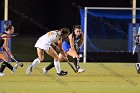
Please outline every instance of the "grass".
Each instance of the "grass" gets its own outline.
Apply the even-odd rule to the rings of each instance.
[[[26,65],[22,68],[19,68],[15,74],[13,75],[7,68],[5,71],[6,76],[2,77],[0,77],[0,93],[40,93],[89,93],[139,93],[140,89],[140,75],[136,73],[134,64],[132,63],[89,63],[83,64],[85,63],[80,63],[81,67],[85,68],[87,70],[83,73],[77,74],[74,73],[67,63],[61,63],[61,68],[66,70],[69,72],[67,76],[60,77],[56,76],[56,71],[53,67],[53,69],[49,71],[48,75],[42,75],[41,71],[42,67],[43,67],[49,64],[49,62],[45,62],[38,65],[33,71],[30,76],[26,76],[25,73],[26,68],[30,64],[27,62],[23,64]],[[16,63],[12,63],[13,65]]]

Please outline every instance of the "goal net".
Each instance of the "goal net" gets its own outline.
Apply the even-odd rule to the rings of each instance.
[[[84,33],[86,33],[85,37],[86,43],[87,44],[83,46],[86,47],[86,51],[84,51],[84,48],[82,49],[84,53],[85,52],[132,52],[132,33],[133,35],[132,28],[132,8],[106,8],[86,7],[85,9],[81,9],[80,11],[81,17],[81,24],[84,30]],[[136,23],[140,23],[140,9],[137,8],[137,16],[136,14],[137,21]],[[139,24],[137,24],[136,26],[138,29],[139,25]]]

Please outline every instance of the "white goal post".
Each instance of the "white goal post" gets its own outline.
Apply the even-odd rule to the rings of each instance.
[[[4,3],[4,21],[8,21],[8,0],[5,0]]]
[[[136,10],[140,10],[140,8],[136,8],[136,0],[133,0],[132,8],[127,8],[113,7],[85,7],[84,10],[84,48],[83,59],[83,63],[86,63],[87,55],[87,24],[88,26],[87,21],[87,11],[90,9],[94,9],[99,10],[97,9],[102,10],[132,10],[132,23],[135,24],[136,22]]]

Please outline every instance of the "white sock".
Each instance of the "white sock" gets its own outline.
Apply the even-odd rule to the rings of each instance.
[[[60,73],[61,70],[59,61],[54,60],[54,65],[56,69],[57,73]]]
[[[36,58],[31,65],[33,66],[33,68],[39,64],[40,62],[41,61],[37,58]]]

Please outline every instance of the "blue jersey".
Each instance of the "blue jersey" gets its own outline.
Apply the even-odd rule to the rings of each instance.
[[[7,34],[4,32],[0,34],[0,48],[3,46],[4,42],[3,38],[1,37],[3,34]]]
[[[68,42],[64,41],[63,40],[62,47],[64,49],[64,53],[65,52],[69,51],[70,47],[70,44]]]
[[[74,36],[74,47],[77,52],[81,51],[80,50],[80,47],[79,49],[81,42],[82,44],[82,34],[78,36],[79,37]]]
[[[77,52],[78,52],[80,51],[79,46],[80,48],[80,44],[82,40],[82,35],[81,35],[77,37],[73,34],[74,42],[74,47]],[[62,47],[64,49],[64,53],[65,52],[69,51],[70,47],[70,45],[69,38],[65,38],[67,39],[63,40]]]
[[[2,49],[3,43],[4,45],[4,40],[1,36],[1,35],[6,34],[8,34],[4,32],[0,34],[0,51],[4,51]]]
[[[1,37],[0,39],[0,48],[3,46],[4,42],[4,41]]]
[[[69,51],[70,47],[69,37],[68,39],[68,37],[64,39],[62,45],[63,50],[64,48],[64,52],[65,52]]]

